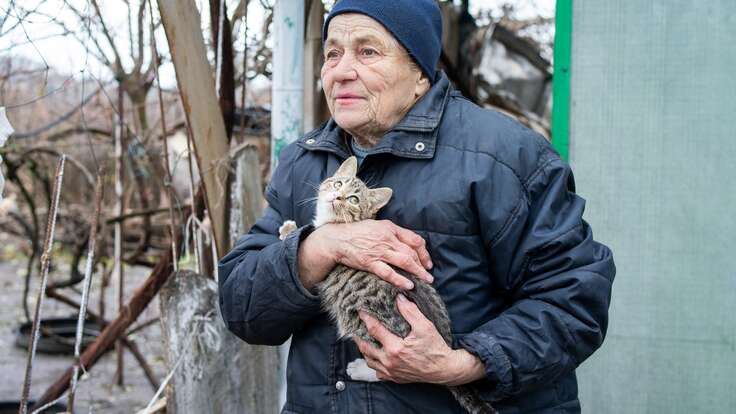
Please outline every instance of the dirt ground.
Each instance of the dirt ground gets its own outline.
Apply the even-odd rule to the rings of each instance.
[[[23,283],[26,261],[17,251],[17,241],[0,233],[0,325],[0,401],[18,400],[21,394],[27,355],[27,350],[15,346],[15,330],[24,320],[22,305]],[[109,353],[102,357],[82,379],[78,387],[75,404],[75,413],[94,413],[127,414],[134,413],[146,406],[155,393],[139,365],[130,353],[126,351],[125,355],[124,388],[113,385],[116,362],[115,353]],[[38,398],[72,363],[72,355],[55,356],[37,353],[32,374],[31,398]],[[157,322],[132,336],[160,382],[166,376],[167,370],[163,354],[161,331]],[[50,298],[44,298],[42,317],[77,315],[77,310]],[[148,268],[126,268],[126,297],[130,297],[133,291],[149,274]],[[116,310],[115,288],[108,288],[106,294],[106,319],[112,319]],[[100,285],[99,280],[93,280],[89,307],[97,312],[99,303]],[[31,284],[31,291],[29,295],[29,307],[32,315],[40,283],[40,277],[33,277]],[[138,323],[158,316],[158,299],[154,300],[139,318]],[[49,278],[58,280],[68,277],[67,268],[63,263],[58,263],[57,269]],[[65,294],[78,300],[82,296],[71,289],[64,289]],[[81,292],[81,282],[78,286]]]

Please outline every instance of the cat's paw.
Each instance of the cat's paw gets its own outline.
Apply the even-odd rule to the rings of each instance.
[[[351,379],[356,381],[373,382],[377,382],[381,381],[377,378],[377,374],[375,370],[367,366],[367,363],[365,359],[360,358],[348,363],[346,371],[348,375]]]
[[[279,228],[279,236],[280,240],[284,240],[287,236],[288,234],[297,229],[297,227],[296,223],[292,220],[286,220]]]

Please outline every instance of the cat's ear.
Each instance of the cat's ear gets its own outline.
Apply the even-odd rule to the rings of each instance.
[[[341,166],[337,170],[333,176],[346,177],[355,177],[357,172],[357,159],[355,156],[351,156],[343,162]]]
[[[370,200],[371,206],[371,210],[372,214],[376,214],[379,210],[387,204],[392,196],[392,188],[382,187],[384,188],[370,189],[368,191],[368,195]]]

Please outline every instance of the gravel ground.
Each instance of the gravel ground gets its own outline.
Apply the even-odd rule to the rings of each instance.
[[[0,379],[0,401],[18,400],[21,393],[28,350],[15,347],[15,328],[24,321],[22,305],[23,280],[26,260],[16,252],[17,242],[0,233],[0,324]],[[132,355],[126,351],[125,357],[124,388],[112,384],[117,362],[114,353],[109,353],[102,357],[82,379],[76,392],[75,413],[134,413],[146,406],[155,392]],[[72,355],[46,355],[37,353],[32,376],[31,399],[39,396],[72,364]],[[155,323],[132,336],[159,380],[163,379],[167,372],[162,346],[161,332],[159,324]],[[42,310],[43,317],[76,315],[77,311],[67,305],[45,297]],[[148,268],[126,268],[126,299],[149,274]],[[106,293],[107,319],[113,319],[116,307],[115,288],[108,288]],[[139,318],[139,323],[158,316],[158,300],[154,299]],[[93,280],[89,307],[97,312],[100,292],[99,280]],[[34,277],[31,282],[31,291],[29,295],[29,307],[32,314],[40,283],[40,277]],[[58,280],[68,277],[67,267],[59,262],[57,271],[50,275],[50,280]],[[64,293],[78,301],[81,295],[70,289],[65,289]],[[78,286],[81,291],[81,282]]]

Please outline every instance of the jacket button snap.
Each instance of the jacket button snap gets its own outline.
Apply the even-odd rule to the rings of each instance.
[[[307,139],[306,142],[306,143],[310,145],[315,143],[315,139],[309,138],[311,139]]]
[[[425,147],[425,144],[422,142],[417,142],[415,146],[415,150],[419,152],[420,152],[424,151]]]
[[[341,391],[343,391],[346,387],[345,383],[342,381],[337,381],[335,384],[335,386],[336,390]]]

